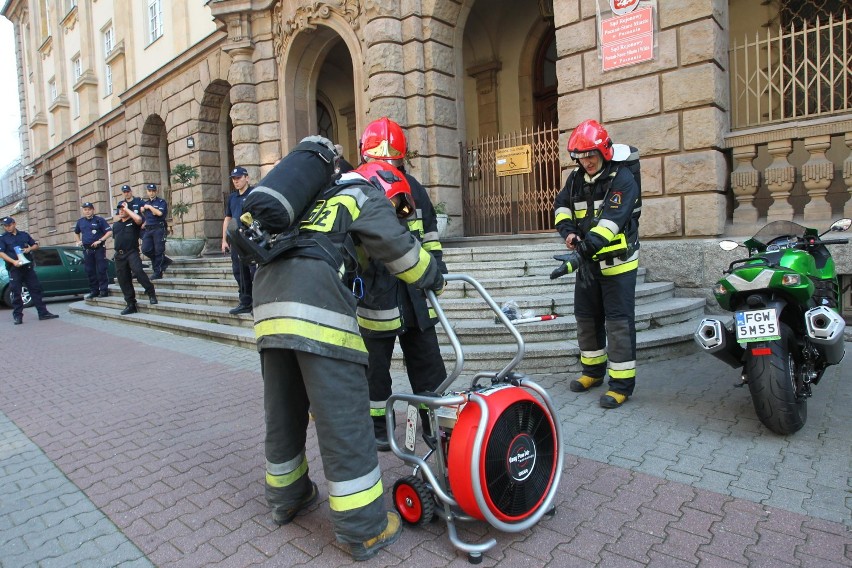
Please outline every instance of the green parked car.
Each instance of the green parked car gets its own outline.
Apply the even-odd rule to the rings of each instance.
[[[83,263],[83,249],[75,246],[42,246],[37,250],[33,252],[36,273],[44,290],[44,298],[60,296],[77,296],[86,294],[90,292],[88,280]],[[4,262],[0,261],[0,286],[2,302],[7,306],[12,307],[12,296],[9,284],[9,278]],[[25,308],[30,306],[32,299],[25,286],[22,290],[22,297]],[[108,260],[108,269],[109,281],[113,283],[115,276],[115,265],[112,260]]]

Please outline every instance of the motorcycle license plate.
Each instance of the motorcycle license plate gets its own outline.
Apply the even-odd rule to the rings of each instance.
[[[766,309],[762,310],[740,311],[735,313],[736,329],[736,334],[738,342],[746,342],[769,341],[780,339],[780,333],[776,311],[773,309]]]

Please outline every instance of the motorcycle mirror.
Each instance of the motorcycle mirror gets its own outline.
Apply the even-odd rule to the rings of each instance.
[[[829,230],[836,232],[843,232],[849,229],[852,224],[852,219],[848,218],[843,218],[834,222],[831,226]]]
[[[720,242],[719,241],[719,245],[722,250],[728,251],[732,251],[740,246],[737,242],[728,240],[724,240]]]

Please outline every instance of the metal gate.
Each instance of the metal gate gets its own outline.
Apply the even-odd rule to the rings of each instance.
[[[534,130],[527,130],[473,141],[466,146],[460,143],[460,159],[462,163],[462,192],[464,212],[464,234],[468,236],[543,232],[554,231],[553,204],[561,184],[557,126],[552,125]],[[531,173],[503,176],[497,176],[496,154],[498,150],[523,145],[531,145]]]

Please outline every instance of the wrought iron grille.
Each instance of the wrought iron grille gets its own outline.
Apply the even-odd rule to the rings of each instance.
[[[470,142],[467,146],[460,144],[464,216],[465,236],[543,232],[553,230],[553,204],[560,187],[561,179],[559,157],[558,130],[556,126],[550,125],[541,128],[485,138]],[[532,147],[531,173],[506,176],[498,176],[496,172],[496,154],[498,150],[528,144]]]
[[[826,19],[813,22],[795,20],[788,28],[768,29],[764,32],[756,33],[753,39],[733,39],[730,54],[732,113],[732,125],[734,129],[852,111],[852,21],[848,12],[844,10],[838,17],[830,13]]]

